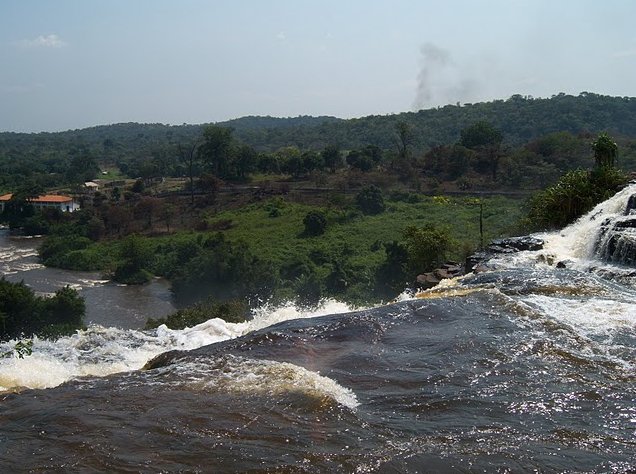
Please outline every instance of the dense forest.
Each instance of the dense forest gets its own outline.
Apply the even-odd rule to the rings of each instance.
[[[618,165],[626,169],[636,169],[636,99],[604,96],[584,92],[577,96],[561,94],[545,99],[517,96],[486,103],[456,105],[399,114],[344,120],[331,117],[298,117],[294,118],[246,117],[214,125],[230,131],[228,135],[217,134],[217,139],[232,142],[218,145],[233,150],[234,158],[217,178],[244,182],[253,174],[286,174],[294,178],[305,177],[316,171],[332,171],[342,166],[362,172],[380,169],[411,180],[411,186],[420,190],[451,181],[456,186],[442,189],[464,188],[487,189],[518,188],[538,189],[553,183],[562,173],[585,165],[591,139],[602,130],[609,133],[622,145]],[[205,171],[202,142],[209,144],[215,138],[203,134],[212,125],[170,125],[130,123],[100,126],[57,133],[0,133],[0,191],[9,192],[18,184],[26,183],[44,188],[66,186],[99,177],[100,168],[119,178],[200,177]],[[461,134],[477,124],[486,124],[501,135],[494,150],[490,144],[464,140]]]

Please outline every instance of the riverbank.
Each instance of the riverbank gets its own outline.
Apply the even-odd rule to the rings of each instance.
[[[84,297],[86,304],[85,323],[125,329],[138,329],[143,328],[148,317],[163,317],[177,310],[172,301],[169,281],[158,278],[143,286],[129,286],[121,285],[105,280],[99,272],[80,272],[46,267],[39,262],[37,250],[42,238],[18,238],[10,236],[7,229],[0,229],[0,274],[10,281],[15,282],[23,281],[38,294],[50,294],[67,285],[79,291],[80,296]]]

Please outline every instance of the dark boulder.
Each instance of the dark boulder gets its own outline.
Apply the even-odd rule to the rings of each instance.
[[[544,245],[544,241],[535,237],[529,236],[523,236],[521,237],[513,237],[493,240],[483,251],[477,252],[467,257],[465,263],[465,269],[466,273],[478,273],[492,270],[492,266],[486,264],[494,255],[503,254],[510,254],[522,251],[532,251],[541,250]]]
[[[497,239],[492,241],[486,250],[493,253],[515,253],[521,251],[532,251],[541,250],[544,245],[544,241],[535,237],[527,236],[523,236],[521,237],[513,237],[502,239]]]
[[[434,287],[442,280],[456,277],[464,274],[464,269],[458,262],[446,262],[433,271],[418,275],[416,279],[416,286],[420,289],[428,289]]]
[[[485,252],[476,252],[466,258],[465,263],[465,270],[467,273],[472,272],[475,268],[477,266],[481,263],[487,260],[490,256]]]
[[[627,215],[636,214],[636,194],[630,196],[627,203],[626,209],[624,214]]]

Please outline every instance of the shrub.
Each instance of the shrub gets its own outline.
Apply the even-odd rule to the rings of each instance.
[[[407,227],[404,232],[405,244],[408,256],[408,263],[409,271],[414,275],[418,273],[430,271],[441,264],[446,260],[446,256],[455,244],[454,240],[451,236],[449,228],[443,227],[436,227],[430,224],[428,224],[420,228],[413,226]]]
[[[530,199],[528,217],[529,225],[532,230],[558,228],[566,226],[590,210],[597,204],[611,197],[621,186],[627,182],[627,178],[621,171],[607,167],[601,167],[589,172],[581,169],[568,172],[554,185],[536,194]]]
[[[0,282],[0,338],[4,340],[17,337],[36,334],[43,337],[58,337],[62,335],[70,334],[83,327],[83,319],[85,311],[84,301],[77,291],[67,286],[57,291],[54,296],[49,298],[36,296],[33,291],[23,283],[11,283],[2,278]]]
[[[356,203],[360,210],[365,214],[379,214],[385,210],[385,205],[381,189],[374,185],[370,185],[363,188],[356,196]]]
[[[246,304],[238,300],[234,300],[222,303],[214,302],[211,298],[205,301],[177,311],[164,318],[155,319],[149,318],[146,323],[145,329],[152,329],[164,324],[171,329],[184,329],[187,327],[192,327],[211,319],[218,318],[230,323],[240,323],[245,321],[248,309]]]
[[[326,218],[324,214],[318,211],[311,211],[303,218],[304,230],[304,234],[311,236],[316,236],[321,235],[325,232],[327,224]]]

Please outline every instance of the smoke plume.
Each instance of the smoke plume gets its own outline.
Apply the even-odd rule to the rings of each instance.
[[[481,87],[479,81],[472,78],[468,70],[455,62],[451,56],[450,52],[432,43],[425,43],[420,48],[420,55],[419,59],[420,67],[417,79],[417,87],[415,100],[413,105],[416,110],[452,103],[470,101],[476,98]]]

